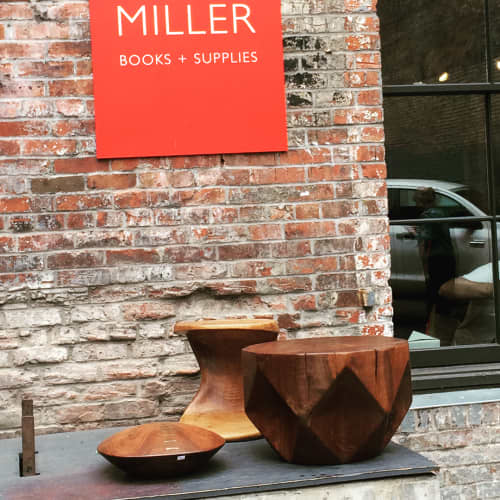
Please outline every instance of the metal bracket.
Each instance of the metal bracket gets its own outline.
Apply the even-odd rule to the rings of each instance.
[[[22,451],[19,455],[19,459],[20,477],[38,475],[36,469],[35,456],[37,452],[35,450],[35,432],[33,410],[33,400],[22,400]]]

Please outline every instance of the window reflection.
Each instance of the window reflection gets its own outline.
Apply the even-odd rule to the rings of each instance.
[[[377,5],[381,23],[382,57],[383,78],[385,85],[393,85],[423,83],[461,83],[486,81],[486,65],[484,0],[380,0]]]
[[[491,98],[491,111],[492,109],[491,118],[492,118],[491,135],[492,146],[494,165],[495,165],[494,174],[496,189],[496,196],[495,200],[496,210],[496,214],[500,216],[500,173],[499,169],[500,163],[500,95],[493,95]]]
[[[441,346],[495,342],[495,331],[491,258],[491,235],[489,223],[460,220],[444,222],[435,219],[442,216],[437,197],[428,186],[410,190],[389,187],[391,203],[408,201],[410,196],[414,197],[414,205],[420,212],[417,218],[423,221],[410,224],[391,224],[391,284],[393,292],[395,336],[408,339],[411,334],[420,333],[432,337]]]
[[[493,61],[492,69],[493,77],[493,81],[498,82],[500,81],[500,0],[489,0],[489,16],[490,20],[489,24],[490,28],[491,50],[491,57]]]
[[[469,215],[481,216],[488,212],[486,160],[485,115],[484,97],[477,95],[460,95],[458,96],[436,96],[386,97],[384,102],[387,164],[389,178],[412,179],[417,183],[427,182],[430,187],[439,187],[459,194],[475,206],[469,208]],[[455,212],[450,208],[447,216],[463,216],[463,213]],[[409,213],[394,218],[414,218]],[[411,206],[405,205],[409,211]]]

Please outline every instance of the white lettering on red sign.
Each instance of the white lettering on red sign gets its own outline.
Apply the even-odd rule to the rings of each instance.
[[[251,9],[247,4],[239,3],[230,4],[230,10],[227,4],[210,4],[206,15],[210,29],[209,34],[206,30],[193,28],[193,12],[191,4],[186,5],[186,13],[184,17],[179,20],[178,18],[173,19],[170,12],[169,5],[164,5],[164,16],[160,21],[158,10],[158,5],[153,5],[149,10],[145,4],[139,7],[137,11],[132,14],[128,12],[121,6],[117,6],[117,28],[119,37],[124,36],[124,26],[125,22],[132,24],[137,21],[142,24],[142,36],[148,36],[148,21],[152,18],[153,32],[155,36],[159,36],[159,27],[161,21],[164,23],[166,35],[185,35],[228,34],[231,28],[233,34],[238,34],[241,27],[246,27],[247,30],[255,35],[256,31],[251,22]],[[176,29],[174,29],[174,20],[176,23]]]

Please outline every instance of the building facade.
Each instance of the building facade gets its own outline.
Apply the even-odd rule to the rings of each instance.
[[[18,435],[21,398],[33,398],[38,432],[57,432],[178,419],[199,384],[198,367],[185,338],[172,333],[175,321],[205,318],[274,318],[282,330],[281,339],[334,335],[393,335],[390,277],[390,239],[383,121],[382,58],[376,0],[282,0],[282,17],[289,148],[288,152],[96,160],[88,1],[2,1],[0,11],[0,438]],[[448,440],[417,444],[418,451],[429,452],[446,470],[467,465],[455,448],[486,445],[492,458],[498,450],[499,405],[477,406],[481,425],[491,430],[489,443]],[[498,491],[498,458],[479,462],[484,474],[462,488],[451,472],[443,477],[443,485],[463,491]],[[401,435],[410,445],[417,443],[424,425],[410,414]],[[397,145],[406,144],[395,125],[386,125],[391,134],[387,144],[393,159],[402,157]],[[391,116],[403,114],[414,124],[413,114],[391,105]],[[451,422],[447,435],[458,435],[460,425]],[[493,213],[478,218],[493,225]],[[380,11],[388,24],[392,10]]]

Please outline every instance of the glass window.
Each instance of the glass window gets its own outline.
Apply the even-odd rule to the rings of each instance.
[[[438,187],[443,181],[442,189],[467,193],[467,198],[474,201],[478,209],[473,215],[481,216],[488,212],[487,179],[487,157],[485,127],[486,116],[483,95],[467,95],[447,96],[409,96],[401,97],[391,96],[386,98],[384,104],[387,164],[389,177],[420,180],[430,186]],[[432,184],[429,180],[440,181]]]
[[[462,345],[490,343],[495,341],[495,310],[493,301],[491,235],[489,223],[469,222],[458,224],[428,221],[420,223],[404,224],[393,224],[390,229],[392,266],[390,283],[393,291],[394,319],[395,336],[407,339],[414,332],[426,334],[438,341],[436,346]]]
[[[484,0],[379,0],[378,10],[382,23],[381,31],[383,80],[385,85],[431,83],[486,82],[486,49]]]
[[[493,76],[493,81],[500,82],[500,0],[489,0],[490,13],[489,20],[491,43],[492,46],[491,51],[491,64]]]
[[[494,165],[500,165],[500,95],[493,95],[491,98],[491,112],[492,124],[491,129],[493,158],[494,160]],[[495,191],[495,200],[496,214],[500,216],[500,168],[496,168],[494,171]]]
[[[498,283],[500,225],[497,216],[500,209],[500,87],[494,82],[500,82],[500,0],[378,0],[378,10],[381,23],[382,67],[384,86],[384,122],[385,126],[391,249],[391,284],[393,295],[395,335],[404,339],[416,334],[428,335],[436,347],[489,344],[486,348],[491,350],[500,337],[496,317],[500,317],[494,298],[500,287]],[[464,360],[454,364],[479,362],[476,358]],[[451,349],[459,356],[468,351]]]

